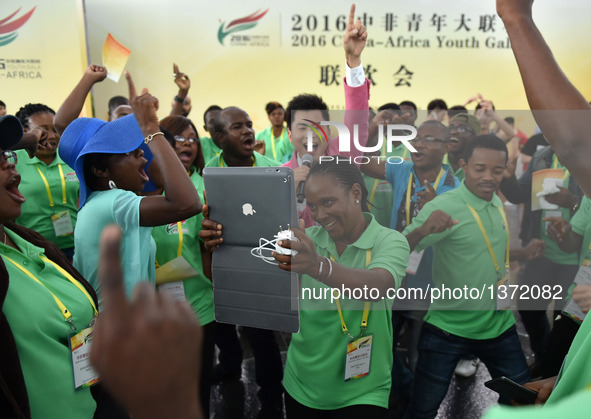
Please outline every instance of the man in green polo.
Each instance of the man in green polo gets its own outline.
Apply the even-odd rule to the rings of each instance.
[[[508,153],[504,142],[493,135],[478,136],[467,144],[461,166],[465,174],[465,181],[460,187],[445,193],[428,202],[404,231],[411,248],[422,249],[433,245],[433,288],[430,295],[432,303],[426,315],[419,343],[419,356],[408,414],[410,418],[434,418],[441,402],[445,396],[457,362],[464,356],[471,354],[478,356],[487,367],[493,377],[505,376],[520,384],[529,380],[529,372],[515,327],[515,320],[505,297],[507,288],[502,286],[507,277],[510,257],[516,260],[533,258],[542,253],[544,243],[537,240],[524,249],[509,251],[509,231],[502,203],[496,192],[503,177]]]

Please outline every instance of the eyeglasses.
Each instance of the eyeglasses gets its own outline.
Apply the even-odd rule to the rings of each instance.
[[[474,133],[474,131],[470,126],[464,125],[459,125],[455,126],[450,126],[449,128],[450,132],[455,132],[460,134],[468,132],[473,133]]]
[[[181,136],[175,136],[175,141],[179,142],[183,142],[188,141],[191,143],[196,143],[199,141],[195,138],[185,138]]]
[[[15,152],[11,150],[6,150],[8,151],[4,151],[0,152],[0,163],[2,163],[5,161],[10,164],[16,164],[18,160]]]

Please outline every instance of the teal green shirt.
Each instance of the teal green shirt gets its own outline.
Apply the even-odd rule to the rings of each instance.
[[[197,276],[189,278],[183,281],[185,295],[199,319],[201,326],[214,321],[213,291],[211,281],[204,275],[199,234],[201,227],[202,213],[183,221],[152,228],[152,236],[156,243],[156,262],[161,265],[178,257],[178,248],[180,239],[179,232],[179,222],[181,227],[183,240],[181,256],[198,272]],[[203,178],[192,168],[191,179],[199,194],[201,201],[204,202],[203,192],[204,188]]]
[[[329,287],[304,274],[301,281],[300,332],[292,335],[286,362],[283,384],[287,392],[300,403],[315,409],[336,409],[352,405],[365,404],[387,408],[390,390],[392,361],[392,333],[391,312],[392,300],[388,299],[372,303],[365,336],[373,335],[370,370],[369,375],[361,378],[344,381],[346,347],[350,339],[343,333],[335,304],[325,300],[304,299],[306,290],[316,290],[317,296]],[[306,233],[313,241],[319,255],[328,257],[333,256],[336,262],[348,267],[363,269],[383,268],[391,273],[393,278],[392,286],[398,288],[404,275],[409,256],[408,243],[400,233],[380,226],[370,213],[365,217],[370,222],[364,233],[339,256],[334,242],[322,227],[315,226],[307,229]],[[344,321],[354,338],[360,337],[360,327],[363,305],[362,301],[342,298]],[[367,265],[368,250],[372,261]],[[364,283],[360,283],[358,287],[363,288]]]
[[[282,165],[279,162],[258,153],[259,152],[254,152],[253,157],[253,166],[258,167],[273,167]],[[227,163],[223,159],[223,153],[220,153],[220,155],[210,160],[206,163],[206,167],[228,167]]]
[[[292,144],[289,140],[286,128],[284,126],[282,133],[279,137],[275,138],[273,134],[273,127],[270,126],[256,134],[255,138],[258,140],[263,140],[265,143],[265,156],[277,161],[281,162],[287,154],[291,154],[293,150]]]
[[[476,289],[483,294],[482,299],[470,298],[450,298],[434,300],[425,318],[427,322],[454,335],[474,339],[490,339],[499,336],[516,322],[510,310],[496,311],[497,273],[483,235],[467,205],[468,203],[478,212],[491,243],[494,253],[503,273],[506,253],[507,231],[499,210],[503,205],[496,194],[490,202],[484,200],[471,193],[463,182],[460,187],[438,196],[426,204],[409,226],[404,231],[405,235],[423,225],[432,212],[438,209],[448,214],[460,223],[445,231],[425,237],[416,248],[419,251],[433,245],[434,254],[432,273],[435,288],[460,289]]]
[[[75,232],[75,242],[74,265],[79,272],[86,278],[100,297],[100,286],[97,275],[99,256],[99,241],[103,230],[107,225],[116,224],[121,228],[123,237],[121,253],[126,294],[130,297],[134,286],[141,281],[155,282],[155,245],[151,235],[151,227],[140,227],[140,202],[143,198],[129,191],[117,189],[102,191],[96,191],[91,193],[85,204],[79,212],[78,221]]]
[[[48,166],[36,157],[30,158],[25,150],[16,151],[18,161],[16,168],[21,176],[21,182],[18,190],[25,196],[26,201],[22,206],[22,212],[20,217],[16,219],[16,223],[36,231],[48,240],[53,242],[63,249],[74,247],[73,229],[71,234],[57,236],[52,221],[52,216],[57,213],[67,211],[74,228],[77,218],[79,190],[79,181],[74,171],[56,154],[55,158]],[[41,172],[47,181],[51,195],[53,206],[51,204],[45,183],[39,172]]]
[[[204,158],[204,162],[208,163],[207,162],[215,157],[219,156],[222,150],[215,144],[211,138],[207,137],[201,137],[200,142]]]
[[[93,308],[86,296],[51,264],[43,261],[39,256],[44,255],[44,249],[33,245],[9,230],[5,229],[8,235],[21,251],[0,243],[0,254],[8,271],[9,279],[7,294],[2,309],[10,325],[16,344],[27,392],[32,418],[57,419],[69,419],[92,418],[96,405],[88,387],[75,391],[71,352],[68,343],[68,336],[72,329],[64,319],[51,293],[57,296],[71,313],[73,322],[78,330],[88,327],[94,316]],[[40,285],[9,261],[7,257],[21,265],[45,285]]]

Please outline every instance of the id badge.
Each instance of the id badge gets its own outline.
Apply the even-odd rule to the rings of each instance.
[[[74,377],[74,383],[75,389],[83,388],[91,386],[100,381],[100,377],[93,368],[90,363],[90,352],[92,344],[93,328],[89,327],[77,333],[75,332],[69,335],[69,342],[72,358]]]
[[[410,254],[408,266],[406,270],[407,273],[414,275],[417,271],[423,256],[424,250],[420,252],[414,251],[410,253]]]
[[[505,275],[497,281],[497,310],[505,310],[510,309],[511,304],[510,291],[508,288],[510,276],[509,268],[505,270]]]
[[[158,286],[158,292],[170,295],[175,301],[182,301],[186,300],[186,298],[183,281],[175,281],[177,282],[172,282],[164,284]]]
[[[345,381],[352,379],[357,379],[368,375],[370,371],[371,351],[373,339],[373,335],[369,335],[350,342],[347,344],[347,348],[345,370]]]
[[[53,226],[56,236],[64,236],[73,234],[74,230],[69,211],[65,210],[67,211],[62,211],[52,215],[51,217]]]

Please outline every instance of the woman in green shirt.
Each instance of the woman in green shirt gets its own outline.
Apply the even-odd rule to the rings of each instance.
[[[16,220],[17,224],[34,230],[50,241],[58,245],[67,257],[72,260],[74,249],[74,232],[77,216],[78,207],[79,181],[74,171],[61,159],[57,153],[60,137],[53,124],[55,112],[46,105],[29,103],[19,109],[16,115],[21,122],[25,131],[40,129],[47,133],[47,140],[40,143],[33,159],[28,158],[26,151],[22,150],[17,151],[18,160],[17,169],[22,177],[20,188],[21,192],[28,198],[22,206],[21,216]]]
[[[71,265],[57,246],[33,231],[15,224],[14,220],[20,216],[22,203],[26,200],[19,190],[21,178],[16,169],[17,157],[15,152],[7,150],[18,142],[22,136],[22,129],[18,119],[13,116],[0,117],[0,207],[0,340],[3,354],[0,363],[0,417],[39,418],[62,418],[81,419],[93,417],[96,405],[89,388],[85,386],[76,389],[74,370],[76,365],[72,352],[69,347],[69,336],[89,327],[97,313],[97,302],[94,290]]]
[[[256,140],[264,143],[264,149],[260,153],[277,161],[282,162],[284,157],[292,152],[292,146],[289,140],[285,124],[285,111],[282,105],[277,102],[269,102],[265,107],[271,126],[257,133]]]
[[[201,354],[201,373],[200,390],[201,404],[204,411],[205,417],[209,417],[209,406],[211,377],[214,360],[215,330],[212,283],[204,274],[202,259],[202,243],[199,238],[201,227],[202,213],[182,221],[152,228],[152,236],[156,243],[156,262],[160,267],[174,259],[182,258],[196,271],[195,275],[182,281],[178,281],[165,284],[159,287],[160,292],[171,292],[180,298],[185,298],[191,305],[203,328],[203,346]],[[169,141],[192,181],[202,201],[204,200],[204,183],[201,175],[204,165],[203,155],[199,137],[196,128],[190,119],[183,116],[169,116],[160,121],[160,126],[169,132],[173,136]]]
[[[399,233],[379,225],[367,209],[367,191],[362,177],[355,165],[335,161],[316,163],[311,169],[306,181],[306,200],[316,225],[305,230],[293,229],[297,241],[283,241],[278,244],[298,251],[296,256],[274,254],[281,269],[295,271],[302,274],[300,292],[300,333],[293,334],[288,352],[283,383],[286,391],[286,406],[288,417],[298,418],[303,417],[357,417],[361,415],[374,418],[386,418],[391,381],[392,353],[392,335],[391,308],[395,290],[404,276],[409,256],[409,247],[405,238]],[[202,236],[207,249],[214,250],[221,242],[222,226],[208,218],[205,206]],[[346,296],[338,301],[332,297],[335,290]]]

